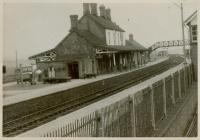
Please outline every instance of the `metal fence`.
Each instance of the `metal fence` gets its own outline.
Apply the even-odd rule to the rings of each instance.
[[[154,109],[155,119],[155,124],[158,124],[160,120],[164,117],[164,103],[163,88],[163,82],[161,81],[159,81],[154,84],[153,85],[153,92],[154,90],[153,95]]]
[[[43,135],[45,137],[102,137],[100,136],[109,137],[121,137],[132,136],[134,132],[131,130],[134,130],[133,126],[135,126],[131,124],[134,124],[131,110],[133,109],[132,99],[129,98],[131,97],[128,97],[115,103],[111,105],[96,111],[89,115],[63,126],[59,129],[49,132]]]
[[[151,118],[151,89],[149,88],[147,88],[142,91],[135,94],[135,114],[136,136],[139,136],[137,137],[148,135],[148,131],[149,133],[152,129],[153,130]]]
[[[63,125],[57,128],[42,135],[44,137],[141,137],[150,136],[152,131],[153,133],[157,126],[157,125],[161,119],[165,119],[165,115],[168,115],[169,110],[172,109],[179,99],[180,98],[184,98],[187,93],[186,92],[192,83],[193,78],[192,77],[191,65],[185,67],[177,72],[170,75],[161,80],[158,81],[149,87],[143,89],[122,99],[82,117],[71,122],[63,123]]]

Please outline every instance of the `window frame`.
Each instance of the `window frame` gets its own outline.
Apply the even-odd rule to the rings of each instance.
[[[191,25],[190,31],[191,37],[191,43],[197,43],[198,38],[197,37],[198,33],[197,29],[197,25]],[[195,38],[197,39],[194,39]]]

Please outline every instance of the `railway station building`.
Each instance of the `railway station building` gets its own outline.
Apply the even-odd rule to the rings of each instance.
[[[198,52],[197,47],[198,49],[197,45],[198,47],[197,43],[198,45],[197,41],[198,42],[197,40],[198,38],[197,34],[198,36],[197,29],[198,29],[197,26],[197,11],[196,11],[190,15],[185,21],[185,23],[189,28],[188,32],[189,36],[191,50],[190,48],[190,56],[192,60],[192,62],[194,73],[194,79],[197,80],[198,74],[197,75],[198,71],[198,64],[197,57]]]
[[[107,8],[103,5],[98,6],[96,3],[83,3],[83,15],[79,20],[78,15],[70,15],[71,27],[69,33],[60,42],[55,48],[46,51],[32,56],[28,59],[35,60],[37,65],[37,69],[42,70],[42,77],[70,77],[73,79],[79,78],[83,78],[87,75],[96,75],[108,73],[117,71],[121,71],[131,69],[145,64],[149,59],[148,50],[142,45],[134,40],[133,35],[134,34],[130,34],[128,40],[125,39],[125,30],[124,30],[114,22],[112,21],[111,14],[111,9]]]

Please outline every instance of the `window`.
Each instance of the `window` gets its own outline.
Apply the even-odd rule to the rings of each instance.
[[[191,41],[192,43],[197,42],[197,25],[192,25],[191,28]]]
[[[110,46],[110,32],[108,32],[108,43]]]
[[[123,35],[121,31],[120,34],[121,44],[123,44]]]
[[[114,45],[116,45],[116,32],[113,33]]]

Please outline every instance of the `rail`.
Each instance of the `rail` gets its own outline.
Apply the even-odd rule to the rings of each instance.
[[[184,66],[174,69],[170,69],[170,73],[164,73],[155,77],[151,82],[148,80],[134,87],[127,89],[127,92],[123,93],[118,93],[113,96],[97,102],[82,109],[71,113],[56,120],[27,132],[17,136],[32,136],[55,137],[74,137],[85,136],[83,137],[92,136],[98,137],[101,136],[107,137],[112,136],[112,137],[133,136],[148,136],[148,130],[156,130],[157,124],[155,118],[163,118],[163,116],[168,114],[168,111],[158,114],[155,113],[155,101],[153,95],[157,95],[155,88],[162,87],[162,90],[167,89],[167,85],[172,85],[173,77],[171,82],[167,83],[170,79],[167,77],[174,76],[177,71],[184,73],[185,82],[180,84],[181,88],[184,87],[189,88],[192,82],[192,78],[191,65],[188,66]],[[162,96],[164,101],[167,102],[166,97],[170,92],[163,92]],[[170,95],[174,100],[174,104],[178,103],[180,97],[175,100],[175,95],[176,93]],[[181,98],[184,98],[187,92],[181,92]],[[164,110],[166,109],[166,105],[158,105]],[[169,107],[173,109],[173,104]],[[157,84],[153,84],[157,82]],[[164,102],[161,104],[165,104]]]
[[[26,131],[36,126],[43,124],[60,116],[71,112],[81,107],[98,100],[114,94],[119,92],[132,86],[139,82],[148,78],[154,75],[162,72],[170,68],[169,62],[166,63],[166,62],[159,65],[161,67],[157,68],[157,67],[150,69],[144,73],[140,73],[140,71],[136,71],[135,77],[133,78],[132,76],[132,80],[128,79],[122,83],[117,83],[115,84],[102,89],[102,90],[90,93],[85,95],[85,94],[82,95],[77,98],[77,97],[74,98],[73,96],[66,101],[56,105],[38,111],[27,115],[17,119],[7,122],[3,124],[3,135],[6,136],[13,136]]]

